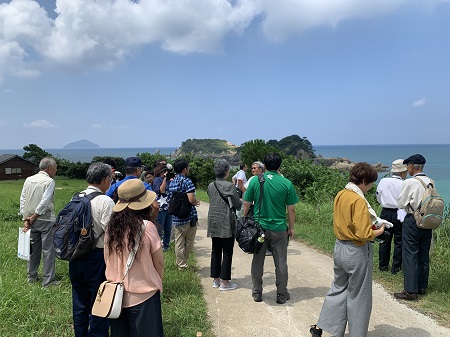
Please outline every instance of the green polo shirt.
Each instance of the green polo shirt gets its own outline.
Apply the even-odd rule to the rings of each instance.
[[[244,196],[244,200],[248,202],[254,202],[254,217],[260,224],[262,228],[274,231],[286,231],[288,227],[286,220],[286,207],[289,205],[295,205],[298,201],[298,196],[292,183],[286,178],[274,171],[267,171],[264,175],[265,180],[264,185],[264,190],[262,203],[260,211],[258,201],[259,201],[260,189],[259,179],[255,178],[251,180]]]

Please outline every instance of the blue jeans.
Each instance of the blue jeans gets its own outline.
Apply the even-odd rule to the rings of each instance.
[[[168,214],[168,210],[160,210],[156,219],[156,221],[161,227],[161,231],[160,236],[162,236],[163,242],[163,249],[166,250],[169,248],[171,234],[172,226],[172,215]]]
[[[109,328],[109,320],[91,315],[91,310],[97,294],[98,289],[101,283],[106,280],[105,275],[106,266],[104,260],[103,249],[95,249],[95,250],[79,259],[69,262],[69,274],[72,287],[73,312],[74,334],[75,337],[105,337],[109,336],[108,332]]]
[[[140,337],[144,336],[159,337],[163,337],[164,335],[162,321],[162,317],[160,297],[160,292],[158,291],[151,297],[145,301],[135,306],[121,309],[123,310],[119,318],[111,320],[111,337]]]

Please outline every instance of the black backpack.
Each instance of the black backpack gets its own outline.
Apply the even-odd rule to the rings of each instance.
[[[91,200],[102,193],[98,191],[87,194],[82,192],[76,193],[71,200],[58,214],[55,222],[53,226],[53,239],[55,254],[57,258],[68,261],[72,261],[85,255],[95,249],[98,239],[95,239],[93,228],[93,222],[91,216]],[[84,195],[80,196],[81,193]]]

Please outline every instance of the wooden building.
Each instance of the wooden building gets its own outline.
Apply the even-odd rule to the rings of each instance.
[[[28,177],[33,175],[38,172],[38,166],[32,162],[17,155],[9,154],[0,155],[0,180],[11,180],[24,179]]]

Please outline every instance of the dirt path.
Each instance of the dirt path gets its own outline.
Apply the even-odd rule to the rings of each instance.
[[[291,241],[288,250],[289,280],[288,287],[291,298],[285,305],[276,304],[276,295],[274,265],[271,257],[267,257],[265,264],[263,302],[255,304],[251,295],[251,278],[250,273],[251,255],[245,254],[235,245],[232,274],[233,282],[238,284],[239,288],[233,291],[220,291],[216,288],[212,288],[212,280],[209,276],[210,266],[211,240],[206,236],[208,203],[202,203],[198,209],[199,215],[199,224],[194,249],[197,258],[209,314],[214,324],[214,332],[217,337],[255,336],[260,337],[310,337],[308,325],[316,323],[325,295],[329,288],[333,277],[333,262],[331,258],[295,241]],[[373,288],[373,306],[368,337],[450,337],[450,329],[438,325],[434,320],[411,309],[404,304],[396,300],[375,282]],[[331,336],[324,332],[323,337]]]

